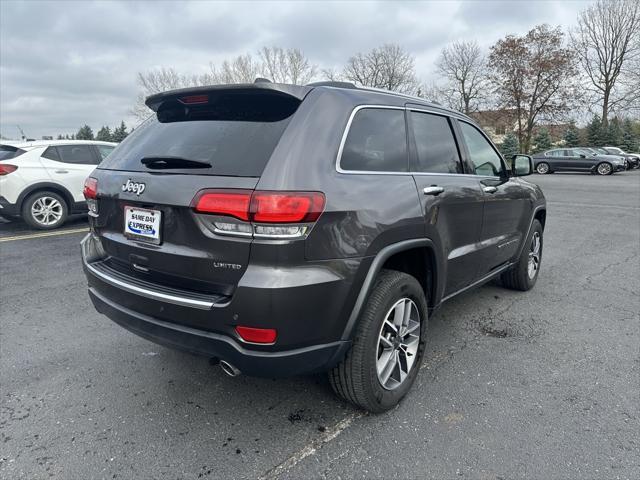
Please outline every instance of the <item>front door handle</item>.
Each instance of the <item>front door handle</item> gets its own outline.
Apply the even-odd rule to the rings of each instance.
[[[436,196],[444,192],[444,188],[442,187],[435,186],[431,186],[429,187],[425,187],[422,192],[426,195],[431,195]]]
[[[483,186],[483,191],[486,193],[492,194],[497,192],[498,189],[496,187],[492,186],[485,186],[484,188]]]
[[[55,173],[62,174],[70,173],[67,171],[69,170],[56,170]]]

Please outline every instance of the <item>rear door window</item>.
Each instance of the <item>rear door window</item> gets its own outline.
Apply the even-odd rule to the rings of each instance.
[[[448,119],[444,116],[412,111],[410,115],[416,145],[417,163],[411,171],[434,173],[463,173],[459,154],[455,139]]]
[[[351,171],[401,172],[408,172],[408,162],[405,117],[404,109],[365,108],[358,111],[352,120],[342,152],[339,165],[342,170]]]
[[[96,158],[90,146],[88,145],[58,145],[56,148],[61,161],[64,163],[94,165],[97,163]]]

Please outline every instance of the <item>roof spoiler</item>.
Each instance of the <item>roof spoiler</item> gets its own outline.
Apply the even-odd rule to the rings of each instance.
[[[260,94],[261,92],[277,96],[279,95],[292,97],[300,101],[314,88],[310,86],[304,86],[272,83],[267,81],[257,81],[259,82],[248,84],[231,84],[184,88],[160,93],[152,95],[146,98],[145,104],[156,113],[161,104],[168,100],[176,100],[186,104],[208,103],[208,97],[220,94]]]

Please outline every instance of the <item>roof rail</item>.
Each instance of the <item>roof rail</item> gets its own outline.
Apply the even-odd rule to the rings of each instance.
[[[350,82],[338,81],[317,81],[319,82],[314,82],[306,84],[306,86],[315,87],[320,87],[324,86],[340,88],[357,89],[356,85]]]

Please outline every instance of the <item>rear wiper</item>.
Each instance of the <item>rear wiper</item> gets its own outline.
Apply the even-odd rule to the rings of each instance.
[[[141,163],[151,169],[191,168],[209,168],[213,165],[207,162],[197,160],[193,160],[172,156],[152,156],[148,157],[141,158]]]

